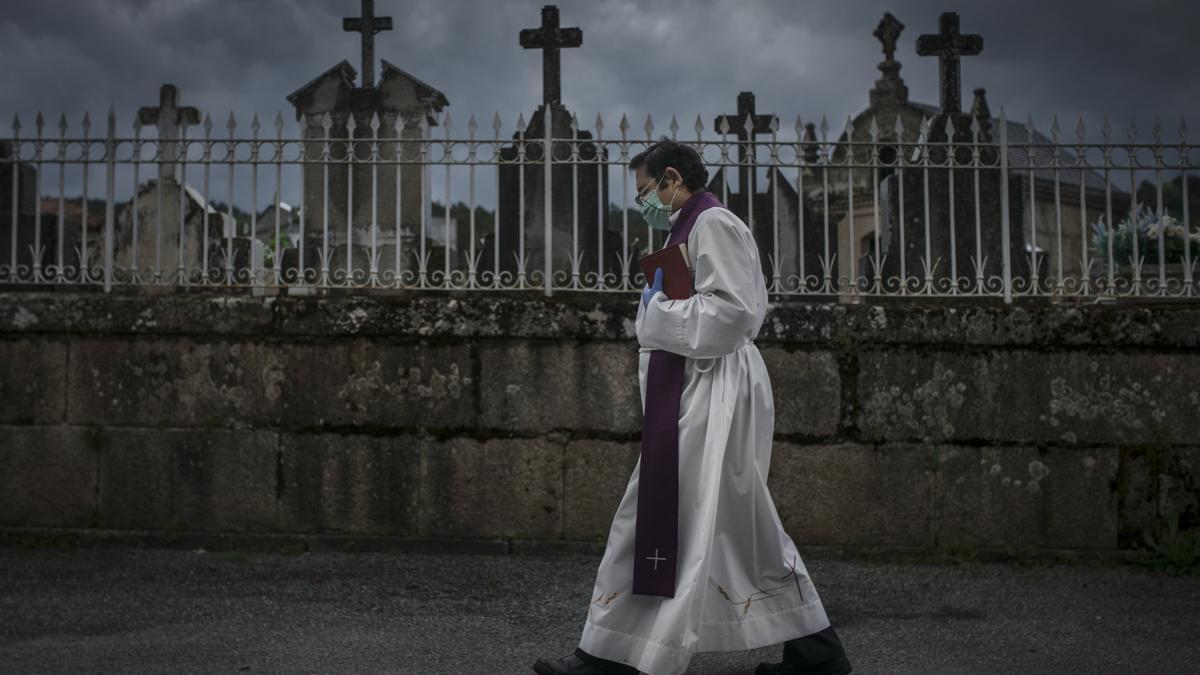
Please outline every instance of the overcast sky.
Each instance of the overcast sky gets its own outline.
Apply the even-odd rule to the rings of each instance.
[[[760,109],[794,122],[796,114],[842,120],[865,107],[881,53],[872,31],[885,10],[906,24],[897,51],[913,99],[937,104],[937,60],[915,56],[917,35],[935,31],[940,11],[959,11],[964,32],[979,32],[986,40],[983,55],[963,60],[964,90],[985,86],[994,112],[1004,105],[1011,117],[1048,123],[1049,116],[1094,118],[1108,111],[1118,120],[1161,114],[1173,132],[1181,114],[1199,112],[1200,1],[1152,0],[1135,3],[1100,0],[1010,0],[1006,2],[932,2],[927,0],[634,2],[630,0],[560,0],[563,25],[583,28],[583,48],[563,51],[564,102],[590,125],[599,112],[609,119],[625,111],[640,129],[648,112],[660,119],[676,112],[689,130],[698,112],[708,125],[715,114],[733,111],[738,90],[754,90]],[[86,108],[95,116],[114,102],[123,123],[139,105],[155,104],[159,83],[176,82],[185,101],[217,116],[291,113],[284,96],[343,58],[360,67],[358,35],[341,31],[341,17],[359,15],[359,0],[5,0],[0,18],[0,111],[79,117]],[[518,47],[518,30],[538,25],[541,2],[522,0],[377,0],[377,14],[393,16],[396,30],[378,35],[377,54],[445,92],[456,121],[474,113],[482,120],[498,111],[507,126],[541,102],[540,54]]]
[[[1132,116],[1146,135],[1153,114],[1162,116],[1167,138],[1174,140],[1181,114],[1189,117],[1200,135],[1200,39],[1200,3],[1193,0],[1010,0],[1003,2],[904,0],[708,0],[704,1],[560,0],[562,24],[583,29],[583,47],[563,52],[563,100],[589,128],[600,112],[610,128],[627,112],[638,136],[649,113],[662,131],[674,112],[689,136],[698,113],[709,128],[715,114],[733,112],[738,91],[756,92],[759,111],[780,114],[783,129],[790,132],[798,114],[806,121],[826,115],[835,129],[866,106],[882,55],[873,30],[886,10],[906,24],[896,51],[912,100],[937,104],[937,60],[915,56],[916,36],[936,31],[940,11],[959,11],[964,32],[984,35],[983,55],[965,59],[962,69],[966,105],[973,87],[986,87],[992,110],[1023,121],[1029,115],[1046,131],[1055,112],[1070,132],[1080,115],[1094,131],[1107,112],[1122,133]],[[295,115],[284,97],[343,58],[360,68],[359,35],[341,30],[341,17],[359,15],[359,0],[3,0],[0,16],[0,115],[6,136],[13,112],[31,129],[33,112],[43,111],[52,123],[65,111],[73,128],[86,109],[99,124],[110,103],[115,104],[122,133],[128,130],[137,106],[156,104],[160,83],[177,83],[183,102],[211,113],[220,129],[231,110],[244,125],[256,111],[267,125],[280,110],[290,125]],[[377,54],[445,92],[458,130],[473,113],[490,136],[492,114],[499,112],[508,136],[519,113],[529,114],[541,100],[541,53],[519,48],[518,30],[539,25],[542,2],[531,0],[376,0],[376,13],[394,17],[395,30],[377,36]]]

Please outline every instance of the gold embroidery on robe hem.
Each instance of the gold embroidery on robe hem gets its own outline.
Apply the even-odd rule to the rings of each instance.
[[[786,591],[793,584],[784,584],[767,589],[755,587],[756,591],[743,599],[736,599],[719,583],[710,576],[709,580],[715,585],[720,595],[733,606],[742,608],[739,617],[745,617],[754,602],[784,595]],[[799,574],[796,568],[796,558],[789,562],[789,571],[780,580],[794,579],[796,589],[802,604],[806,602],[800,586],[801,577],[807,580],[807,575]],[[595,604],[606,608],[622,591],[615,591],[608,595],[602,593],[592,600],[587,609],[588,616],[591,612],[591,605]]]
[[[740,616],[745,616],[754,602],[783,595],[790,586],[790,584],[786,584],[768,589],[758,589],[756,586],[756,591],[743,599],[733,597],[725,588],[710,577],[709,580],[716,585],[717,589],[721,596],[727,600],[730,604],[741,608]]]
[[[766,589],[755,587],[755,591],[744,598],[736,598],[723,586],[710,576],[708,580],[715,585],[720,595],[733,606],[742,608],[739,617],[746,616],[750,608],[755,602],[784,595],[793,584],[786,583]],[[789,572],[779,579],[784,580],[794,577],[796,589],[803,605],[805,601],[800,588],[800,577],[807,579],[807,575],[801,575],[796,571],[794,559],[790,566]]]
[[[800,576],[796,570],[796,558],[795,555],[789,563],[789,573],[780,578],[783,580],[792,577],[795,581],[797,591],[800,597],[801,603],[805,602],[803,594],[800,587]],[[807,575],[804,576],[807,580]]]
[[[617,591],[610,594],[606,597],[603,593],[592,600],[592,601],[589,605],[588,610],[590,614],[590,605],[593,604],[599,604],[604,607],[608,606],[621,592]]]

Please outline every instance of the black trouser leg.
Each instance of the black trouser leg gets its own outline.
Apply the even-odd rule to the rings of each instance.
[[[784,643],[784,663],[801,670],[819,672],[827,669],[831,672],[843,672],[849,663],[845,656],[844,648],[834,628],[830,626],[825,629],[813,634],[790,640]]]
[[[638,675],[638,670],[630,666],[591,655],[577,647],[575,653],[579,658],[601,672],[614,675]]]

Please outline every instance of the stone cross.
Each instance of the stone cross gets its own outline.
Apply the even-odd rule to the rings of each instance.
[[[178,139],[180,135],[179,129],[181,124],[199,124],[199,110],[193,107],[177,107],[178,90],[173,84],[163,84],[160,89],[160,103],[158,107],[140,107],[138,113],[138,120],[143,125],[156,125],[158,129],[159,161],[159,179],[174,179],[175,165],[178,155]]]
[[[540,28],[526,29],[521,30],[519,36],[520,46],[527,49],[543,49],[543,87],[545,104],[561,103],[561,73],[560,50],[564,48],[576,48],[582,46],[582,32],[579,27],[561,28],[559,24],[559,9],[553,5],[546,5],[541,10],[542,24]]]
[[[905,26],[890,13],[885,13],[873,34],[882,44],[885,60],[877,65],[882,75],[870,92],[870,101],[873,108],[889,104],[905,103],[908,99],[908,90],[899,75],[901,64],[894,59],[897,41]]]
[[[365,89],[370,89],[374,87],[374,35],[379,32],[393,29],[392,17],[375,17],[374,12],[374,0],[362,0],[361,17],[351,17],[343,18],[343,30],[349,32],[360,32],[362,39],[362,67],[361,86]]]
[[[883,51],[886,61],[890,62],[894,61],[894,56],[897,40],[905,26],[888,11],[884,16],[874,32],[874,36],[878,38],[883,46]]]
[[[756,115],[755,95],[751,92],[740,92],[737,99],[737,107],[738,111],[736,115],[719,115],[714,122],[715,127],[719,132],[722,122],[726,122],[739,141],[739,172],[740,190],[752,194],[756,190],[754,174],[750,169],[747,157],[753,157],[749,150],[749,142],[758,134],[772,133],[771,126],[778,118],[774,115]],[[747,129],[747,120],[750,120],[751,129]]]
[[[979,55],[983,47],[983,38],[979,35],[962,35],[959,31],[959,15],[953,12],[946,12],[941,15],[939,21],[940,34],[921,35],[917,41],[917,53],[921,56],[938,56],[940,67],[940,91],[942,111],[946,113],[961,113],[960,57]]]

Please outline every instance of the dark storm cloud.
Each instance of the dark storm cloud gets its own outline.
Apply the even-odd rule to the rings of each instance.
[[[799,2],[655,2],[562,0],[562,24],[584,29],[584,48],[564,51],[564,100],[589,127],[601,113],[610,129],[625,112],[639,136],[648,113],[663,127],[673,112],[688,135],[699,113],[707,127],[715,114],[732,111],[738,90],[756,91],[760,111],[780,113],[784,130],[790,131],[798,113],[806,119],[827,115],[835,129],[865,105],[881,54],[872,30],[885,10],[907,24],[897,52],[913,99],[937,103],[937,62],[915,56],[915,36],[936,30],[938,12],[957,10],[964,30],[985,35],[985,54],[963,62],[964,88],[986,87],[994,113],[1002,106],[1017,120],[1032,115],[1041,128],[1055,112],[1066,122],[1082,114],[1092,123],[1107,111],[1121,126],[1134,114],[1148,130],[1150,115],[1160,114],[1173,134],[1180,114],[1196,113],[1200,90],[1195,72],[1200,50],[1191,33],[1200,22],[1200,3],[1163,1],[1136,3],[1041,0],[1000,3],[911,1]],[[344,58],[359,67],[357,35],[341,32],[340,17],[358,15],[358,1],[274,0],[5,0],[0,18],[0,113],[29,115],[40,109],[53,119],[64,110],[73,121],[86,109],[96,118],[114,102],[124,129],[137,106],[155,103],[159,83],[178,83],[184,101],[210,113],[221,126],[232,109],[242,121],[257,111],[267,123],[279,109],[292,121],[285,95]],[[481,0],[377,0],[378,13],[395,17],[396,31],[379,35],[378,54],[445,91],[457,126],[473,113],[488,132],[493,112],[500,112],[509,133],[519,112],[529,113],[541,99],[540,56],[517,46],[517,31],[538,24],[541,2]]]

